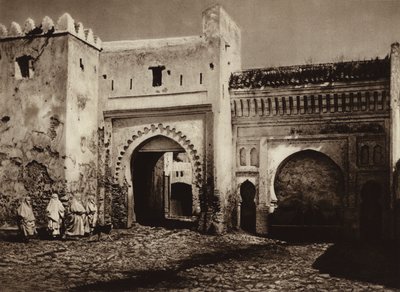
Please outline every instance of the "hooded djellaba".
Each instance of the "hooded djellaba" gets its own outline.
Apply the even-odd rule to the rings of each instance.
[[[86,209],[86,216],[85,229],[85,233],[87,233],[91,234],[93,231],[97,223],[98,215],[98,209],[96,204],[96,200],[94,195],[90,195],[87,202]]]
[[[69,207],[68,222],[66,222],[66,233],[64,233],[68,236],[84,236],[85,232],[85,228],[84,221],[85,223],[86,210],[83,205],[80,198],[80,194],[76,196],[72,197],[71,202]]]
[[[65,211],[64,207],[59,199],[57,194],[55,192],[51,197],[46,209],[48,221],[48,225],[47,227],[49,232],[53,237],[54,238],[58,236],[60,236],[60,229],[62,225],[62,221],[64,217],[64,211]]]
[[[28,241],[29,237],[31,237],[37,234],[35,221],[36,221],[32,208],[31,203],[31,198],[27,196],[23,198],[20,205],[17,210],[18,220],[18,225],[21,232],[21,233],[26,241]]]

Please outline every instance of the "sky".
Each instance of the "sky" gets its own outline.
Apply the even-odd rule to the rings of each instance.
[[[200,35],[202,31],[201,12],[214,4],[221,4],[241,28],[242,36],[242,69],[276,66],[368,59],[379,57],[384,58],[390,51],[390,44],[400,40],[400,0],[33,0],[0,0],[0,22],[9,27],[11,21],[16,21],[22,25],[29,16],[38,24],[45,15],[49,16],[56,22],[60,15],[67,11],[77,21],[82,22],[85,28],[91,28],[103,41],[143,39]]]

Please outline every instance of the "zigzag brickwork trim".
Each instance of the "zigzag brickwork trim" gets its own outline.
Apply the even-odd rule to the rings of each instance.
[[[136,132],[131,138],[127,140],[121,151],[120,151],[116,161],[115,174],[115,178],[118,182],[119,173],[121,169],[121,162],[131,144],[135,141],[136,147],[146,140],[150,138],[155,136],[160,135],[170,138],[176,142],[185,150],[189,157],[191,161],[193,169],[193,184],[199,188],[202,186],[203,179],[202,176],[202,167],[201,158],[198,153],[191,141],[180,131],[178,131],[173,127],[168,126],[170,125],[165,126],[161,123],[157,124],[159,125],[152,124],[148,127],[144,127],[143,129]],[[130,150],[128,154],[132,153]]]

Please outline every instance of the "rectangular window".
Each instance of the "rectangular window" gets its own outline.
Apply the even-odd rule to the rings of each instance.
[[[33,62],[33,58],[31,56],[23,55],[23,56],[16,58],[15,67],[15,78],[17,79],[28,78],[32,78],[34,74]]]
[[[203,82],[203,77],[201,72],[200,74],[200,84],[204,83]]]
[[[154,67],[149,67],[149,70],[152,70],[153,78],[152,85],[153,87],[157,87],[162,85],[162,71],[165,70],[165,66],[152,66]]]

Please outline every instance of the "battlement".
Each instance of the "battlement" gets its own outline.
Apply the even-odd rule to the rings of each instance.
[[[40,24],[36,26],[33,19],[29,18],[25,21],[23,27],[16,22],[12,22],[8,30],[4,24],[0,24],[0,39],[5,39],[25,37],[30,37],[43,35],[50,36],[57,33],[67,32],[75,36],[86,43],[100,50],[102,46],[101,39],[97,36],[94,35],[92,29],[85,29],[81,22],[76,22],[68,13],[64,13],[58,20],[56,26],[50,17],[45,16]]]

